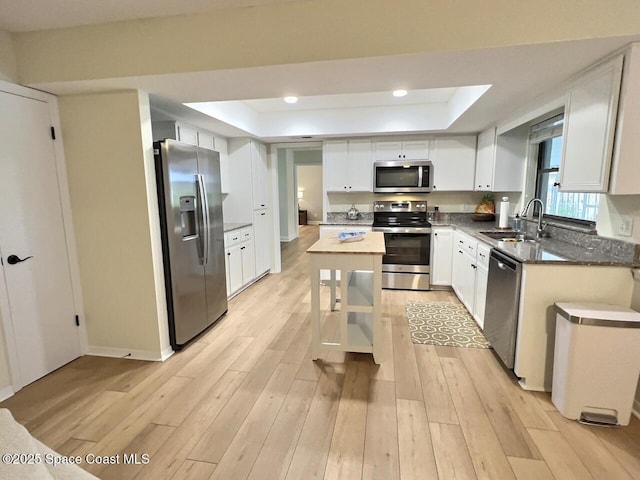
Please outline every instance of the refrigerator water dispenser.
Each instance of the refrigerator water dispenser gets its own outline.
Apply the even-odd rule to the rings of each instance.
[[[180,209],[182,232],[182,239],[185,241],[197,238],[196,215],[195,196],[182,196],[180,199]]]

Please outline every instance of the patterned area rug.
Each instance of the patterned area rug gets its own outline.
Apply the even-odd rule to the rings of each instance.
[[[490,348],[490,344],[483,335],[474,319],[470,316],[464,306],[457,304],[445,302],[421,302],[411,301],[406,304],[406,311],[413,343],[471,348]]]

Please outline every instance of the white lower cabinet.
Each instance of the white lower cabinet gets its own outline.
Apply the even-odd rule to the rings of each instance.
[[[452,286],[458,297],[481,328],[483,328],[488,272],[488,263],[490,251],[490,246],[471,237],[461,232],[455,231],[453,239]]]
[[[270,231],[269,225],[270,219],[269,213],[267,209],[254,210],[254,221],[253,225],[254,231],[255,253],[255,275],[259,276],[270,271],[271,266]]]
[[[449,227],[432,227],[431,243],[430,280],[431,285],[436,286],[451,286],[452,282],[453,240],[453,229]]]
[[[256,277],[255,270],[255,249],[254,245],[252,227],[251,226],[225,233],[225,260],[227,287],[227,295],[231,296],[253,281]]]
[[[484,328],[484,317],[486,302],[488,271],[490,251],[490,247],[484,243],[478,242],[477,250],[475,278],[474,309],[473,316],[480,328]]]

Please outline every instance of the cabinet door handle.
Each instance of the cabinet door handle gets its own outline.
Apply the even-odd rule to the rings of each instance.
[[[458,251],[460,252],[458,253],[463,254],[463,251],[461,250]]]
[[[261,213],[261,216],[265,216],[267,214],[265,213]]]
[[[439,234],[435,233],[434,232],[434,236],[437,236]]]
[[[554,187],[559,186],[560,186],[560,183],[558,182],[554,182],[553,185]]]
[[[478,267],[476,265],[472,264],[472,266],[471,264],[472,268],[476,269]]]

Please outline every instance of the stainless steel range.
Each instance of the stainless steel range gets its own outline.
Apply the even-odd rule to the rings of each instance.
[[[421,290],[430,290],[430,249],[431,225],[427,218],[427,201],[400,201],[374,201],[374,210],[373,231],[384,232],[386,252],[382,261],[382,287],[390,289]]]

